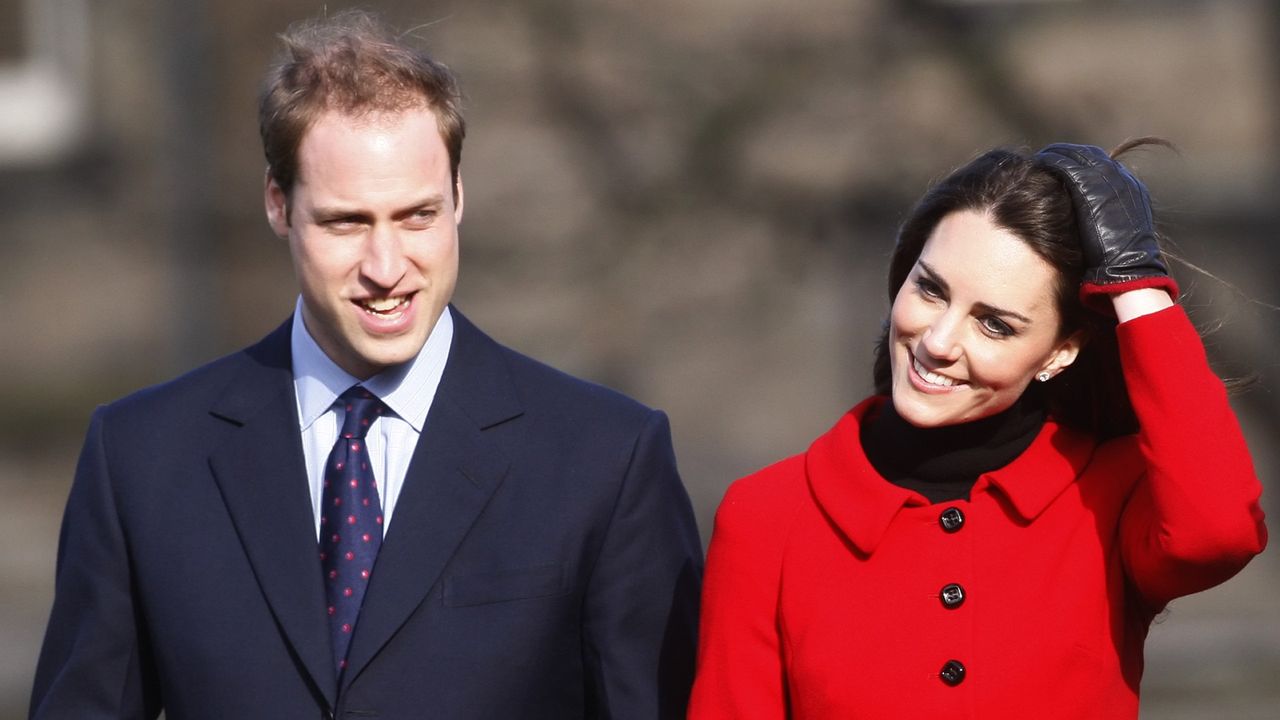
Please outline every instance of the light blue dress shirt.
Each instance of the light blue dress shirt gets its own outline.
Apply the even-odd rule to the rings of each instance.
[[[449,308],[445,308],[420,352],[413,360],[385,371],[363,382],[343,371],[323,352],[306,328],[301,314],[302,302],[300,297],[294,311],[291,341],[294,384],[302,442],[318,539],[325,463],[341,428],[344,410],[334,402],[347,388],[359,383],[382,399],[392,413],[376,419],[370,427],[366,440],[383,509],[383,536],[392,522],[395,505],[403,485],[409,464],[440,382],[452,342],[453,324]]]

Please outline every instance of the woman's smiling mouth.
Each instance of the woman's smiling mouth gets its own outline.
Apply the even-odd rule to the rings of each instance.
[[[913,354],[911,358],[914,375],[920,379],[924,384],[936,388],[954,388],[959,389],[968,387],[968,384],[929,370],[923,366]]]

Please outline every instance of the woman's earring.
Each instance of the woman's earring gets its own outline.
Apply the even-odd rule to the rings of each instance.
[[[1051,379],[1052,375],[1047,371],[1041,371],[1036,377],[1037,380],[1041,382],[1046,382]]]

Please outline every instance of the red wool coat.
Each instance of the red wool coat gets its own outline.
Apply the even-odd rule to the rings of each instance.
[[[854,408],[805,452],[733,483],[719,508],[706,570],[698,667],[690,718],[864,718],[873,719],[1136,718],[1145,637],[1152,618],[1172,599],[1217,585],[1239,571],[1266,543],[1258,480],[1221,383],[1209,370],[1200,340],[1181,309],[1176,307],[1120,325],[1121,360],[1142,432],[1103,443],[1049,420],[1026,452],[1004,468],[979,477],[969,500],[930,505],[923,496],[884,481],[870,466],[859,445],[859,421],[887,400],[873,397]]]

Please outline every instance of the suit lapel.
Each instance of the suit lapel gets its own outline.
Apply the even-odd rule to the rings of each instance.
[[[452,309],[455,329],[449,359],[411,463],[364,600],[342,682],[345,689],[423,601],[486,504],[505,477],[510,463],[505,448],[487,430],[522,413],[499,346]]]
[[[328,621],[324,608],[324,590],[315,536],[314,519],[300,439],[290,363],[289,340],[289,322],[245,353],[251,361],[211,411],[233,425],[225,440],[210,456],[210,465],[263,594],[286,639],[310,675],[313,686],[332,706],[336,696],[336,676],[330,647]]]

